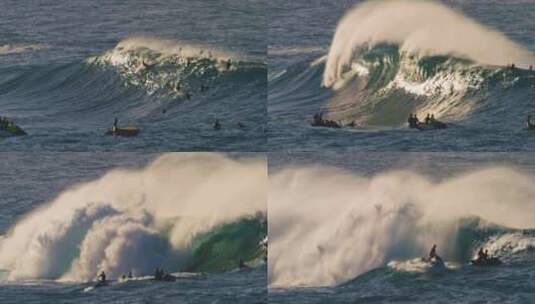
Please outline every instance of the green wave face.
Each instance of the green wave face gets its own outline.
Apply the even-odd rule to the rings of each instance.
[[[265,251],[260,244],[267,234],[267,223],[265,217],[261,216],[250,218],[245,218],[238,221],[226,224],[214,229],[208,233],[196,237],[193,241],[190,250],[190,258],[187,265],[186,270],[196,272],[218,272],[231,270],[237,268],[241,259],[249,265],[255,264],[262,260],[265,255]]]

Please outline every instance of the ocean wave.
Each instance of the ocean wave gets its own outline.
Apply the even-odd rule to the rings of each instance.
[[[270,241],[268,271],[269,284],[273,287],[313,286],[336,285],[349,281],[370,270],[386,266],[390,261],[401,261],[399,265],[412,266],[403,261],[409,261],[426,255],[433,244],[438,244],[438,253],[448,262],[467,263],[481,246],[489,247],[492,253],[502,257],[508,257],[502,252],[511,246],[513,254],[530,247],[532,235],[520,236],[518,231],[534,228],[534,207],[532,185],[535,181],[535,177],[513,169],[501,167],[476,170],[439,181],[408,171],[395,171],[364,177],[328,168],[313,169],[304,167],[283,170],[270,177],[269,216]]]
[[[233,160],[217,154],[167,154],[157,159],[145,168],[137,170],[121,170],[113,171],[94,181],[78,185],[61,193],[57,198],[37,209],[15,224],[0,242],[0,268],[8,271],[7,279],[12,281],[43,279],[66,281],[87,281],[93,279],[98,271],[104,271],[113,279],[131,271],[137,276],[152,274],[156,266],[171,271],[186,269],[190,271],[221,271],[237,268],[239,259],[254,260],[259,258],[258,242],[266,236],[265,213],[266,182],[265,161],[258,159]],[[229,181],[243,180],[239,186]]]
[[[142,88],[150,95],[157,94],[189,99],[193,93],[204,92],[221,83],[228,77],[238,73],[260,73],[266,71],[266,65],[259,59],[218,49],[214,47],[197,45],[181,42],[154,38],[134,37],[119,42],[116,47],[100,55],[88,58],[87,63],[94,66],[111,67],[115,69],[128,84]]]
[[[514,42],[501,33],[477,23],[458,12],[438,2],[430,1],[410,1],[406,0],[398,1],[383,0],[366,2],[357,6],[344,16],[339,23],[329,51],[323,80],[323,84],[328,87],[339,87],[338,83],[362,50],[369,49],[381,44],[389,44],[398,45],[402,52],[423,57],[443,56],[463,58],[479,64],[505,66],[515,62],[520,67],[526,68],[530,65],[535,64],[535,57],[530,51]]]

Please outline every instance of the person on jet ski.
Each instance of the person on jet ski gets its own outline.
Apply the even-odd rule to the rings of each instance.
[[[99,281],[100,282],[106,282],[106,276],[104,272],[105,271],[100,271],[102,272],[98,275]]]
[[[416,128],[418,126],[419,122],[419,121],[416,114],[412,114],[412,112],[409,116],[408,123],[409,121],[409,126],[412,128]]]
[[[409,127],[413,127],[414,124],[414,120],[413,115],[414,114],[410,113],[407,121],[409,126]]]
[[[429,114],[428,113],[425,119],[425,124],[430,124],[431,122],[431,115]]]
[[[484,251],[482,247],[481,247],[478,252],[477,255],[477,260],[484,260],[488,258],[488,256],[486,252]]]
[[[433,261],[434,260],[438,261],[442,261],[441,257],[436,254],[436,249],[437,245],[435,244],[434,244],[431,249],[429,253],[429,261]]]

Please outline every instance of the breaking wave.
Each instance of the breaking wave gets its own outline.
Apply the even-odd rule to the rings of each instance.
[[[507,261],[533,249],[535,234],[534,226],[535,194],[533,186],[535,177],[510,168],[499,167],[473,171],[439,181],[408,171],[392,171],[369,177],[364,177],[328,168],[299,168],[287,169],[270,176],[269,219],[270,246],[269,250],[268,279],[271,287],[322,286],[337,285],[351,280],[368,271],[389,265],[397,270],[412,271],[422,270],[421,264],[410,262],[427,255],[432,244],[437,244],[439,254],[447,261],[455,263],[467,263],[474,255],[480,246],[485,246],[491,253]]]
[[[63,192],[50,202],[40,207],[15,224],[0,242],[0,268],[7,272],[6,280],[50,279],[64,281],[85,281],[93,279],[98,271],[105,271],[112,279],[130,271],[137,276],[152,274],[155,267],[162,267],[169,271],[223,271],[236,268],[240,259],[253,262],[261,259],[264,254],[258,245],[266,235],[266,167],[264,159],[231,159],[218,154],[171,154],[160,157],[143,169],[111,171],[99,179],[73,187]]]

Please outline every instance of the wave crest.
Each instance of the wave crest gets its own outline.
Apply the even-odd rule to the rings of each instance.
[[[535,57],[530,51],[514,42],[501,33],[488,28],[437,2],[400,0],[402,1],[381,0],[367,2],[356,7],[343,17],[339,23],[329,51],[323,78],[323,86],[338,88],[346,73],[350,68],[354,59],[358,57],[362,50],[369,49],[381,44],[391,44],[399,46],[400,50],[409,54],[416,54],[422,57],[427,56],[451,56],[467,59],[479,64],[492,65],[509,65],[513,63],[521,67],[526,67],[535,64]]]

